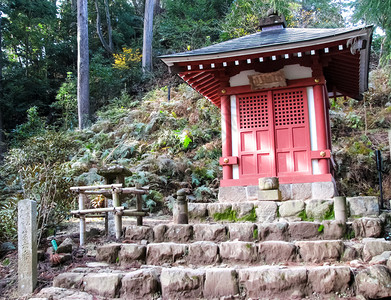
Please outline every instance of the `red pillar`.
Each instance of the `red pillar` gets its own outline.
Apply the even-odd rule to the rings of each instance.
[[[326,113],[322,87],[321,85],[314,85],[314,95],[315,109],[316,123],[317,141],[318,151],[323,151],[327,149],[327,138],[326,117]],[[319,168],[321,174],[326,174],[330,173],[329,167],[329,163],[327,158],[322,158],[324,159],[319,159]]]
[[[221,123],[222,131],[226,134],[222,134],[222,156],[223,158],[232,156],[232,141],[231,118],[231,113],[230,96],[221,96],[221,119],[222,125]],[[223,180],[229,179],[233,179],[232,169],[232,165],[223,165]]]

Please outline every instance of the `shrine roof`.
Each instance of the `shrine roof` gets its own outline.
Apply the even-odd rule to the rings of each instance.
[[[238,54],[246,54],[234,52],[248,52],[248,50],[257,50],[258,53],[264,50],[268,51],[273,50],[268,48],[277,48],[274,50],[282,50],[315,45],[322,43],[322,44],[348,38],[355,37],[361,33],[366,36],[368,30],[373,26],[364,26],[356,28],[335,28],[331,29],[305,28],[285,28],[263,31],[223,42],[202,48],[184,52],[160,56],[161,59],[167,63],[171,62],[184,61],[180,58],[189,58],[186,60],[194,60],[198,56],[202,59],[209,59],[204,56],[213,55],[213,58],[220,58]]]
[[[171,72],[176,73],[193,88],[216,105],[220,106],[221,96],[239,91],[230,86],[229,78],[236,75],[245,70],[253,70],[259,73],[266,73],[276,71],[287,65],[299,64],[299,65],[313,68],[313,76],[324,76],[329,96],[345,95],[357,99],[361,99],[368,86],[368,78],[369,60],[373,26],[363,26],[355,28],[339,28],[329,29],[307,28],[273,28],[199,49],[175,54],[159,56],[169,68]],[[314,65],[318,65],[321,70],[314,71]],[[249,84],[244,84],[243,89],[249,89]]]

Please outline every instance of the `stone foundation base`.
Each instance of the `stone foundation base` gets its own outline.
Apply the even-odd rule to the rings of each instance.
[[[330,182],[301,183],[295,184],[280,184],[279,189],[281,192],[282,200],[297,200],[320,199],[330,199],[337,195],[336,187],[334,181]],[[259,186],[232,186],[230,187],[220,187],[218,196],[219,202],[233,202],[254,201],[258,201]]]

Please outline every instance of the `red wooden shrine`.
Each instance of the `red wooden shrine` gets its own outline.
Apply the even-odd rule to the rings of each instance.
[[[275,23],[263,27],[261,32],[200,49],[161,57],[166,64],[197,91],[221,109],[222,141],[222,157],[219,161],[223,167],[223,178],[220,183],[221,187],[257,185],[260,177],[278,177],[281,184],[298,183],[329,182],[333,180],[331,162],[331,140],[329,120],[329,98],[343,95],[359,99],[367,88],[369,55],[372,30],[371,26],[349,29],[303,29],[285,28],[282,21],[279,25]],[[266,82],[265,87],[254,87],[250,80],[256,81],[253,76],[269,74],[272,82]],[[273,82],[274,74],[278,70],[285,79],[281,82]]]

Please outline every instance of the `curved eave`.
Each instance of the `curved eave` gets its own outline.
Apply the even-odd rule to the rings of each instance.
[[[358,29],[352,30],[347,32],[325,37],[316,38],[309,40],[295,42],[291,42],[279,44],[265,45],[258,47],[249,48],[232,51],[228,50],[223,52],[213,52],[199,55],[195,54],[191,54],[181,53],[177,55],[160,56],[163,62],[169,66],[173,66],[175,63],[186,62],[190,62],[221,59],[267,53],[278,51],[291,51],[295,49],[309,47],[315,47],[321,44],[331,43],[349,39],[356,37],[368,37],[371,35],[373,26],[368,26]]]

